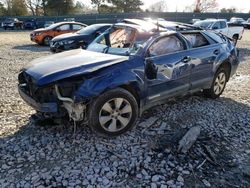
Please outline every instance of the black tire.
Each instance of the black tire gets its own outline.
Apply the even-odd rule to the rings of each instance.
[[[52,37],[51,36],[48,36],[44,37],[43,41],[43,45],[49,46],[50,44],[51,39],[52,41]]]
[[[204,93],[206,97],[214,99],[218,98],[223,92],[224,90],[229,77],[229,73],[228,70],[223,67],[220,67],[217,71],[214,77],[211,87],[208,89],[203,90]],[[226,76],[224,78],[224,83],[223,85],[221,81],[221,84],[218,84],[219,76],[221,77],[221,75],[222,75]],[[217,88],[220,88],[218,92]]]
[[[4,27],[3,26],[4,30],[8,29],[5,27]]]
[[[117,88],[112,90],[111,90],[104,93],[99,96],[89,105],[88,114],[88,116],[89,124],[93,131],[101,135],[106,137],[110,137],[117,136],[133,128],[137,119],[138,115],[138,105],[136,100],[133,95],[126,90],[121,88]],[[119,110],[116,111],[116,100],[120,100],[120,102],[123,98],[123,102],[118,105],[119,107],[120,105]],[[102,117],[108,117],[110,120],[105,123],[106,119],[104,122],[100,123]],[[104,110],[107,104],[110,104],[108,105],[112,111],[110,114],[108,111]],[[124,126],[124,125],[121,120],[120,122],[120,118],[125,118],[128,123]],[[124,113],[124,108],[128,109],[128,106],[131,111],[127,113]],[[116,130],[111,131],[111,127],[113,128],[115,127],[110,125],[112,124],[113,126],[113,122],[114,122]],[[118,113],[115,118],[114,113]],[[107,113],[105,114],[103,116],[103,113]]]
[[[236,46],[238,41],[238,35],[235,35],[232,37],[234,45]]]

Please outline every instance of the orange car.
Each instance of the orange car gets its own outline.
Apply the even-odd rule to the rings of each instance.
[[[42,28],[34,30],[30,35],[30,37],[31,41],[35,42],[41,45],[49,45],[52,38],[59,35],[67,33],[75,32],[87,26],[87,25],[77,22],[61,22],[53,24],[46,28]]]

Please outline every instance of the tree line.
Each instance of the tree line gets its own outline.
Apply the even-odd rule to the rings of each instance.
[[[57,16],[64,15],[79,14],[91,12],[92,13],[106,13],[113,12],[117,13],[126,12],[134,12],[141,11],[141,7],[144,3],[140,0],[91,0],[93,7],[89,7],[80,1],[76,1],[74,4],[74,0],[0,0],[0,15],[13,16],[24,16],[28,15],[39,16]]]
[[[78,1],[72,0],[0,0],[0,16],[25,16],[29,15],[38,16],[53,16],[68,15],[90,13],[112,13],[135,12],[139,12],[143,11],[141,7],[143,6],[143,0],[91,0],[92,7],[83,3],[83,1],[77,0]],[[185,8],[186,11],[199,13],[203,12],[207,12],[215,10],[218,6],[217,0],[209,0],[211,1],[203,0],[196,0],[194,3]],[[167,2],[163,0],[159,0],[152,3],[145,11],[148,12],[167,12],[168,8]],[[224,8],[219,11],[225,13],[233,13],[237,11],[235,8],[227,9]]]

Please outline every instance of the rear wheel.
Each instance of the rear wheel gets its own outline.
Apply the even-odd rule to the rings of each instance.
[[[50,40],[51,42],[52,38],[51,36],[46,36],[43,40],[43,44],[47,46],[51,45],[50,44]]]
[[[104,136],[116,136],[121,134],[127,131],[132,128],[135,124],[138,114],[138,105],[133,95],[126,90],[120,88],[108,91],[101,95],[90,105],[89,112],[89,123],[92,129],[96,132]]]
[[[225,68],[221,67],[216,73],[211,87],[208,89],[204,90],[204,93],[207,97],[212,98],[214,99],[219,97],[223,92],[225,88],[229,75],[228,71]]]

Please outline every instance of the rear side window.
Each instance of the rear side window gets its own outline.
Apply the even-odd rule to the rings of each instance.
[[[220,35],[216,33],[212,32],[208,32],[208,31],[205,33],[206,35],[207,36],[217,43],[223,43],[227,41],[226,37],[224,37],[221,33]]]
[[[193,48],[196,48],[209,45],[209,43],[205,37],[200,33],[186,33],[182,34],[184,35],[186,39],[190,42]]]
[[[73,30],[79,30],[83,28],[83,26],[81,25],[73,24],[72,27]]]

